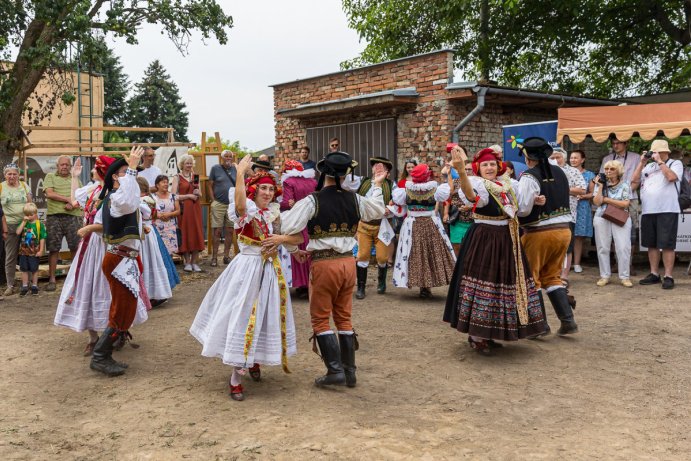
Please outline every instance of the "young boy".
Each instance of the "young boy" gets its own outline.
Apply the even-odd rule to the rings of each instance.
[[[30,275],[32,280],[31,291],[33,295],[38,295],[38,274],[39,258],[43,253],[45,249],[46,232],[45,227],[38,219],[38,211],[35,203],[28,203],[23,207],[24,219],[17,228],[16,233],[20,236],[19,262],[22,280],[22,286],[19,295],[24,296],[30,291],[28,286]]]

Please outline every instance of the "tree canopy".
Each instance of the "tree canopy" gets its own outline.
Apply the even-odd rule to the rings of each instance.
[[[135,127],[173,127],[176,141],[187,141],[188,115],[185,103],[181,100],[178,88],[158,60],[154,60],[145,71],[142,81],[134,85],[134,93],[127,103],[127,125]],[[128,135],[134,142],[165,142],[167,138],[165,133],[147,133],[133,132]]]
[[[38,109],[29,114],[33,123],[37,123],[52,111],[58,98],[70,103],[75,97],[65,85],[69,79],[61,76],[61,70],[65,70],[65,52],[71,44],[79,44],[85,48],[104,35],[124,38],[129,44],[136,45],[138,31],[144,24],[158,24],[179,50],[185,53],[195,31],[203,39],[216,38],[222,45],[227,42],[227,29],[233,26],[232,17],[226,14],[216,0],[37,0],[28,1],[11,0],[0,2],[0,59],[10,62],[0,67],[0,164],[8,163],[19,144],[22,116],[29,107],[28,102],[40,80],[47,76],[56,88],[52,99],[38,101]]]
[[[491,80],[510,86],[577,93],[608,97],[669,91],[689,86],[691,79],[691,0],[385,0],[343,0],[343,7],[349,19],[349,24],[368,44],[361,55],[342,64],[343,68],[394,59],[444,48],[456,49],[456,63],[466,79]]]

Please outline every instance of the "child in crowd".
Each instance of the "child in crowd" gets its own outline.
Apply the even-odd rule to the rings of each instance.
[[[19,262],[22,281],[22,286],[20,292],[20,296],[25,296],[29,290],[29,279],[31,276],[31,291],[33,295],[38,295],[38,277],[39,257],[43,254],[45,249],[46,233],[45,227],[38,218],[38,209],[34,203],[26,203],[23,208],[24,218],[17,228],[16,233],[20,236]]]

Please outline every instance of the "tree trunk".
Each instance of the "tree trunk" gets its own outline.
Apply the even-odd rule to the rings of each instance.
[[[489,9],[488,0],[481,0],[480,11],[480,25],[479,32],[478,55],[480,77],[480,81],[486,82],[489,81],[492,69],[490,54],[489,31]]]
[[[17,59],[13,65],[8,80],[2,85],[9,90],[9,99],[4,103],[5,108],[0,114],[0,166],[11,162],[17,149],[21,146],[22,117],[26,103],[40,81],[46,68],[28,60],[26,51],[38,46],[46,46],[51,43],[53,39],[52,28],[42,21],[33,20],[28,27],[18,53]]]

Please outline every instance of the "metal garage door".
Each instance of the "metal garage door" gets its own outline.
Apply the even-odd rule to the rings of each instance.
[[[356,174],[368,176],[370,172],[368,159],[375,156],[384,157],[392,161],[394,165],[394,170],[391,178],[395,180],[397,174],[396,161],[395,123],[393,118],[379,120],[309,128],[307,129],[306,138],[307,144],[311,150],[311,157],[315,160],[321,159],[328,151],[329,140],[337,136],[340,140],[341,150],[350,153],[360,166],[356,169]]]

